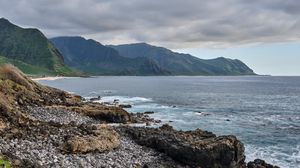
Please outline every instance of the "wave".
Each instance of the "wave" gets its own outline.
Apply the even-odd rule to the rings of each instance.
[[[300,145],[298,145],[294,148],[293,149],[292,153],[289,153],[285,152],[283,147],[276,146],[272,146],[260,147],[253,145],[247,145],[246,143],[245,147],[246,159],[247,162],[252,161],[258,158],[262,159],[271,164],[281,167],[297,168],[300,164]]]
[[[219,125],[221,125],[228,121],[239,120],[244,120],[248,119],[249,122],[255,125],[259,123],[266,124],[266,121],[273,122],[278,120],[282,118],[282,115],[272,115],[268,117],[263,119],[255,117],[251,117],[248,115],[243,116],[246,118],[241,118],[242,116],[238,115],[233,115],[226,113],[213,113],[206,109],[196,109],[169,105],[165,105],[157,103],[151,98],[141,97],[117,96],[103,96],[99,102],[108,102],[113,103],[115,99],[121,104],[128,104],[132,105],[132,108],[126,110],[130,112],[136,112],[155,111],[151,116],[152,117],[160,120],[164,123],[168,123],[176,128],[183,129],[188,129],[192,127],[198,128],[202,123],[204,125],[200,126],[206,130],[205,123],[213,123]],[[291,167],[291,168],[299,166],[300,162],[300,144],[294,147],[293,152],[292,149],[285,151],[283,150],[287,147],[271,146],[265,146],[261,147],[257,145],[253,144],[254,145],[245,144],[245,150],[247,158],[246,161],[252,161],[259,158],[266,160],[266,162],[282,167]],[[211,131],[217,133],[217,128],[216,130],[212,129]],[[208,117],[210,119],[203,119]]]
[[[100,102],[109,102],[111,103],[115,101],[116,99],[119,103],[124,104],[134,104],[139,103],[150,102],[153,100],[150,98],[140,97],[136,97],[120,96],[105,96],[101,98]]]

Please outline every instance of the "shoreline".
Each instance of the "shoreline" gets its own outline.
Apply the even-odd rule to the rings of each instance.
[[[156,122],[153,118],[147,117],[143,114],[135,115],[129,113],[121,107],[108,106],[104,104],[86,101],[79,95],[71,94],[61,90],[41,85],[23,76],[21,72],[12,68],[8,73],[15,78],[0,79],[0,90],[6,90],[5,94],[0,93],[0,136],[0,155],[8,159],[14,167],[119,167],[176,167],[187,168],[192,167],[217,168],[276,168],[259,159],[246,163],[243,143],[234,136],[218,136],[210,132],[198,129],[190,131],[179,131],[166,124],[158,128],[129,126],[130,124],[139,123]],[[60,79],[58,77],[45,79]],[[110,126],[116,123],[120,126]]]
[[[39,81],[43,80],[50,81],[62,79],[77,78],[75,77],[71,77],[59,76],[51,77],[53,76],[48,76],[46,77],[38,77],[34,78],[36,77],[31,77],[31,80],[35,81]]]

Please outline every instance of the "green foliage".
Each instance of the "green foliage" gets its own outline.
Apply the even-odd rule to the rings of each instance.
[[[224,58],[220,58],[208,60],[201,59],[187,54],[182,54],[174,52],[165,48],[153,46],[145,43],[131,44],[115,46],[105,46],[93,40],[87,40],[81,37],[59,37],[51,39],[53,43],[60,51],[64,55],[67,65],[95,75],[254,75],[254,72],[242,62],[238,60],[233,60]]]
[[[51,40],[64,56],[65,61],[68,66],[75,68],[87,73],[95,75],[164,75],[168,73],[156,65],[156,63],[146,58],[128,58],[120,56],[118,52],[114,49],[103,45],[93,40],[87,40],[81,37],[60,37],[51,39]]]
[[[9,168],[11,168],[11,164],[10,161],[3,159],[0,155],[0,167]]]
[[[0,21],[0,55],[7,58],[5,61],[2,57],[2,62],[8,62],[13,64],[19,68],[23,71],[28,74],[41,75],[71,75],[73,74],[72,70],[65,67],[62,56],[47,38],[37,29],[24,29],[15,25],[11,23],[7,20],[2,18]]]
[[[5,57],[1,56],[0,57],[0,65],[9,64],[11,64],[17,67],[23,72],[28,75],[33,76],[49,75],[51,76],[56,74],[54,72],[42,67],[40,67],[28,64],[18,60],[9,59]]]
[[[237,60],[228,59],[221,57],[215,59],[211,59],[207,60],[198,58],[188,54],[183,54],[174,52],[168,49],[161,47],[152,46],[148,44],[144,43],[138,43],[136,44],[129,44],[114,46],[110,46],[118,51],[120,55],[129,58],[147,58],[152,60],[158,64],[162,68],[168,71],[173,75],[253,75],[255,74],[252,69],[251,69],[241,61]]]

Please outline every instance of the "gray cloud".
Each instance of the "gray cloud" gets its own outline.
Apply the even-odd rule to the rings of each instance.
[[[65,35],[81,35],[89,38],[93,38],[103,43],[112,44],[121,43],[138,42],[142,41],[154,44],[167,46],[172,48],[213,46],[229,46],[242,44],[268,42],[300,41],[300,0],[217,0],[213,1],[209,0],[165,0],[161,1],[137,0],[40,0],[0,0],[0,16],[7,18],[17,24],[27,27],[36,27],[40,29],[49,37]]]

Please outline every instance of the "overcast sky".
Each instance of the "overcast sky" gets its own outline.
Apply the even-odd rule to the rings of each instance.
[[[92,38],[104,44],[116,44],[142,42],[163,46],[181,52],[186,52],[202,58],[209,58],[221,56],[240,59],[248,64],[258,73],[280,75],[300,75],[300,0],[150,0],[46,0],[0,0],[0,17],[4,17],[16,24],[26,27],[35,27],[44,32],[47,37],[80,35],[88,38]]]

